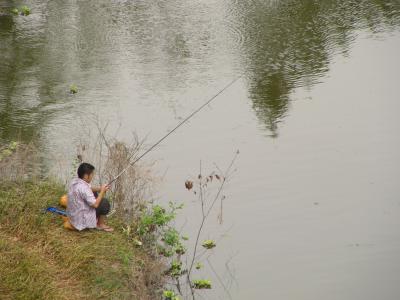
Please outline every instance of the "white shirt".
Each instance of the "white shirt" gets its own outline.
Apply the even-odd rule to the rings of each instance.
[[[69,187],[68,197],[67,212],[71,223],[78,231],[82,230],[86,228],[97,228],[96,209],[92,205],[96,203],[96,199],[91,189],[90,184],[83,180],[79,178],[74,178]]]

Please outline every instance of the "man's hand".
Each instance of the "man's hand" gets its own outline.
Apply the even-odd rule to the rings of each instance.
[[[111,186],[106,184],[104,185],[103,185],[98,189],[100,189],[100,193],[98,195],[96,199],[96,201],[92,206],[92,207],[97,208],[99,206],[102,199],[105,194],[110,188]]]
[[[104,186],[103,184],[100,188],[100,192],[105,193],[110,189],[110,186],[106,184]]]

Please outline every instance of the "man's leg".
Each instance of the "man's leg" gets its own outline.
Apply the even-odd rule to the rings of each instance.
[[[105,222],[105,220],[106,216],[104,215],[99,215],[97,219],[97,226],[102,228],[103,227],[106,225]]]
[[[110,227],[105,224],[106,215],[109,213],[110,209],[110,205],[107,199],[105,198],[103,198],[100,203],[98,207],[96,208],[97,226],[100,230],[101,229],[108,231],[113,231],[113,228]]]

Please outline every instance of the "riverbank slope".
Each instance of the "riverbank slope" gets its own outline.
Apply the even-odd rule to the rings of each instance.
[[[64,187],[57,183],[47,180],[36,182],[1,182],[0,187],[0,292],[2,299],[157,299],[156,294],[160,295],[160,288],[162,284],[161,271],[162,267],[160,262],[151,258],[148,254],[128,241],[117,218],[111,218],[110,223],[115,229],[114,233],[109,233],[92,230],[79,233],[63,229],[61,217],[42,211],[48,206],[57,206],[60,196],[65,193]]]

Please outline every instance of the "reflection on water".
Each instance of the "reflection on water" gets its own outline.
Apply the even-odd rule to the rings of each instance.
[[[47,120],[68,107],[71,100],[66,96],[66,86],[77,80],[99,90],[102,83],[116,84],[120,76],[128,76],[134,79],[129,83],[142,90],[138,96],[143,99],[158,96],[172,98],[182,92],[189,82],[213,78],[224,63],[233,66],[237,73],[244,72],[248,81],[248,90],[256,114],[266,125],[272,136],[277,136],[279,123],[288,111],[291,91],[298,86],[310,86],[318,81],[329,69],[329,63],[336,52],[346,54],[359,29],[369,29],[372,34],[391,30],[399,25],[400,5],[398,1],[207,1],[203,3],[181,3],[177,1],[161,1],[156,3],[119,1],[112,3],[108,1],[70,3],[65,1],[37,2],[32,3],[34,13],[26,19],[6,13],[13,4],[9,2],[2,3],[0,21],[1,58],[0,63],[0,117],[1,139],[12,139],[18,131],[27,137],[40,130]],[[99,97],[109,96],[106,90]]]
[[[329,71],[329,65],[334,54],[338,52],[346,54],[357,32],[362,29],[368,29],[372,33],[384,32],[396,28],[399,24],[400,18],[400,3],[396,1],[275,1],[270,2],[260,1],[238,1],[235,6],[234,18],[239,21],[234,24],[245,38],[241,48],[244,68],[249,80],[249,92],[254,104],[253,108],[260,119],[264,121],[273,136],[277,136],[277,124],[284,118],[289,106],[290,94],[293,89],[300,86],[309,86],[320,81],[322,76]]]
[[[15,1],[0,1],[0,140],[38,138],[46,154],[72,148],[78,133],[73,129],[79,115],[97,111],[106,121],[120,122],[124,138],[129,139],[131,130],[135,129],[154,140],[215,92],[240,74],[244,74],[243,79],[221,95],[210,110],[196,116],[187,127],[171,136],[161,154],[172,165],[166,179],[171,187],[190,171],[188,163],[213,153],[212,159],[224,157],[237,145],[243,150],[239,172],[242,180],[229,191],[236,195],[226,207],[226,219],[238,223],[231,235],[240,254],[237,260],[241,299],[249,295],[261,300],[264,295],[272,295],[271,299],[335,299],[335,294],[325,294],[345,276],[356,285],[336,293],[358,299],[357,287],[377,278],[371,275],[363,281],[360,276],[381,262],[380,250],[388,260],[381,269],[398,275],[392,267],[396,248],[387,237],[395,236],[396,221],[371,212],[380,212],[382,202],[395,210],[395,166],[397,123],[393,115],[398,105],[394,96],[399,90],[390,83],[394,81],[394,70],[381,70],[376,79],[365,74],[379,69],[373,56],[376,39],[383,38],[381,49],[389,51],[398,40],[388,41],[390,35],[399,36],[400,2],[393,0],[334,1],[216,0],[192,1],[167,0],[27,1],[32,13],[27,18],[8,14]],[[364,233],[353,216],[361,212],[361,222],[369,228],[365,243],[390,244],[385,248],[358,249],[350,254],[342,247],[343,243],[357,243]],[[294,101],[303,90],[318,91],[316,101]],[[348,77],[349,68],[341,67],[333,74],[334,67],[342,57],[350,57],[344,64],[357,66]],[[354,58],[351,51],[356,45],[369,51],[365,58],[359,50]],[[336,264],[344,262],[355,269],[334,271]],[[167,191],[174,199],[181,197],[180,186]],[[396,284],[386,282],[379,285],[393,289],[387,293],[395,294]],[[79,90],[76,95],[68,95],[70,84],[76,84]],[[378,61],[387,64],[391,60],[398,64],[399,60],[394,55]],[[365,259],[372,255],[375,264],[363,264],[357,259]],[[345,91],[336,90],[344,87],[340,77],[350,79]],[[384,224],[373,229],[367,226],[370,220]],[[253,233],[255,228],[269,236],[266,240]],[[340,121],[326,120],[330,113],[340,116]],[[332,91],[329,84],[323,88],[330,76],[335,77]],[[309,298],[319,286],[320,297]],[[279,127],[282,121],[290,122],[291,126]],[[262,282],[268,277],[268,292]],[[372,91],[363,85],[377,85]],[[366,63],[361,67],[357,59]],[[273,141],[264,135],[275,137]]]
[[[32,7],[34,13],[26,19],[6,13],[14,2],[9,1],[1,3],[0,30],[0,98],[0,139],[12,139],[18,131],[27,137],[40,130],[48,120],[59,112],[68,108],[71,101],[66,94],[66,88],[71,82],[88,83],[92,88],[100,89],[103,82],[116,84],[120,76],[131,77],[130,84],[141,90],[138,96],[142,99],[157,96],[171,99],[180,93],[190,83],[202,80],[206,82],[217,75],[224,65],[233,65],[235,72],[245,72],[248,83],[248,90],[255,111],[274,137],[278,134],[277,124],[282,121],[289,108],[290,94],[295,87],[315,84],[329,69],[329,63],[336,52],[346,54],[358,29],[368,28],[372,34],[391,30],[399,24],[400,6],[398,1],[210,1],[201,3],[191,2],[182,4],[178,1],[161,1],[157,2],[139,1],[132,3],[128,1],[100,1],[94,2],[80,1],[74,4],[67,1],[33,2]],[[109,96],[105,90],[99,97]]]

